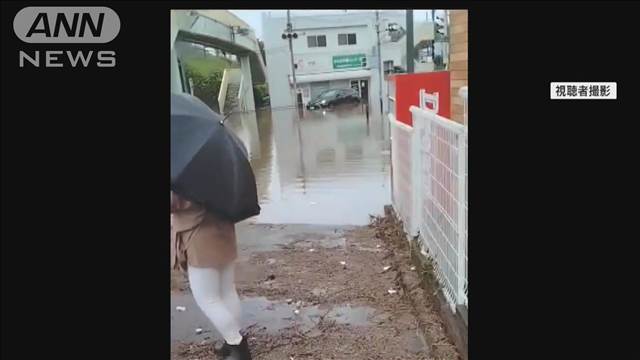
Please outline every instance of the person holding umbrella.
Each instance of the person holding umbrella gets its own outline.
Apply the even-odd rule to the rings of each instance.
[[[171,94],[171,232],[172,268],[187,272],[191,291],[198,305],[225,340],[224,345],[216,352],[226,360],[252,360],[247,340],[240,332],[241,305],[234,283],[234,261],[237,256],[235,223],[260,213],[258,202],[255,179],[248,160],[246,150],[240,141],[224,126],[222,117],[196,98],[185,94]]]

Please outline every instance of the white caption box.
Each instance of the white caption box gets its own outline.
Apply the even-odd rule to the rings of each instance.
[[[617,99],[617,82],[550,82],[550,98],[554,100],[613,100]]]

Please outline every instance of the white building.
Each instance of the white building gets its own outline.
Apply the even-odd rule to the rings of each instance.
[[[379,64],[392,71],[395,66],[406,70],[406,58],[405,11],[380,11],[380,35],[382,63],[377,56],[376,15],[374,11],[325,15],[321,14],[317,15],[291,16],[293,30],[298,36],[293,42],[294,63],[296,64],[296,82],[304,104],[324,90],[335,88],[354,88],[371,104],[379,105],[380,89]],[[263,13],[262,21],[271,107],[294,106],[294,100],[292,88],[291,64],[288,40],[281,38],[287,26],[286,16]],[[382,90],[385,99],[387,86],[383,82]],[[397,31],[383,31],[390,26]],[[425,36],[413,36],[417,40]]]

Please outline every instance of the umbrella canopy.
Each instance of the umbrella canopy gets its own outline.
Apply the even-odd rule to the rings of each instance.
[[[190,200],[201,204],[210,211],[233,222],[237,222],[258,214],[260,210],[258,203],[255,178],[248,159],[246,149],[240,140],[224,126],[222,116],[214,112],[199,99],[187,94],[171,94],[171,190]]]

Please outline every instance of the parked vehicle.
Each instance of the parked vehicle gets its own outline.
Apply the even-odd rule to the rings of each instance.
[[[350,104],[360,104],[360,97],[357,90],[350,88],[348,89],[333,89],[322,92],[309,102],[306,106],[308,110],[331,108],[341,105]]]

